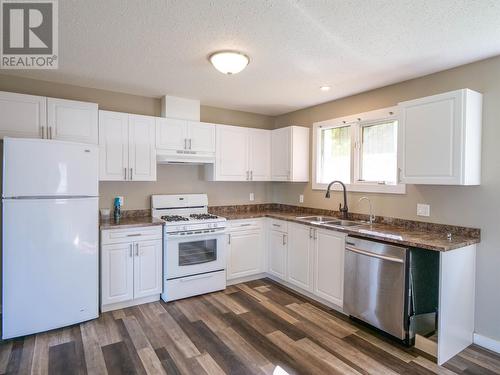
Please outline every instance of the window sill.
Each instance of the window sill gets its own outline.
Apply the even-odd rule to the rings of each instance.
[[[397,194],[406,194],[406,185],[404,184],[391,185],[375,184],[345,184],[347,192],[361,192],[374,193]],[[328,184],[317,183],[313,182],[312,187],[313,190],[327,190]],[[334,184],[331,188],[332,191],[342,191],[342,187],[338,184]]]

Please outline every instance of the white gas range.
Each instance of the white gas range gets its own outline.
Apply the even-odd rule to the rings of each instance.
[[[183,195],[152,195],[152,216],[165,221],[164,232],[164,261],[163,273],[164,285],[162,297],[165,302],[225,289],[226,285],[225,235],[226,219],[215,215],[208,214],[208,199],[206,194],[185,194]]]

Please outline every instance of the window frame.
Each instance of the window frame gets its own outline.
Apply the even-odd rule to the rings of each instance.
[[[351,146],[351,181],[345,185],[348,191],[357,192],[390,193],[389,194],[406,194],[406,185],[401,183],[391,184],[384,184],[367,181],[360,181],[361,173],[361,157],[362,127],[390,121],[398,121],[399,126],[397,106],[375,110],[343,117],[314,123],[313,128],[312,179],[312,190],[326,190],[329,184],[317,182],[318,169],[322,159],[321,138],[321,130],[325,129],[350,126]],[[336,183],[331,190],[341,190],[340,186]],[[397,142],[397,153],[399,150],[399,136]]]

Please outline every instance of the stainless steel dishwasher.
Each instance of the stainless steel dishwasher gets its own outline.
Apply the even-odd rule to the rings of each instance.
[[[348,236],[346,242],[344,296],[344,312],[353,317],[367,323],[400,339],[410,344],[409,316],[411,291],[409,276],[409,269],[410,255],[409,248]]]

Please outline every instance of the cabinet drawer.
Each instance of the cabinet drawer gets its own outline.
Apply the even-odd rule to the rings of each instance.
[[[231,232],[245,230],[245,231],[252,230],[260,230],[262,227],[262,223],[261,219],[253,219],[249,220],[237,220],[229,222],[229,231]]]
[[[158,225],[159,226],[143,227],[132,228],[122,229],[115,229],[105,230],[101,231],[101,241],[103,245],[135,241],[153,240],[158,239],[162,239],[162,226]]]
[[[272,230],[288,233],[288,222],[281,220],[274,219],[270,219],[269,222],[269,228]]]

